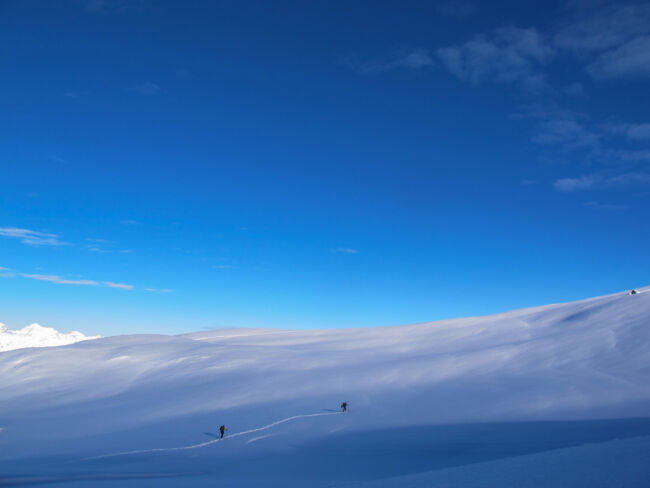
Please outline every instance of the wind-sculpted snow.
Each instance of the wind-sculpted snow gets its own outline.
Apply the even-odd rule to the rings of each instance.
[[[18,330],[9,330],[6,325],[0,323],[0,352],[22,348],[35,347],[46,347],[66,345],[85,340],[96,339],[100,336],[86,336],[80,332],[74,331],[66,333],[62,333],[52,328],[43,327],[35,323]]]
[[[543,306],[488,316],[391,327],[307,331],[242,329],[201,332],[179,336],[141,335],[110,337],[54,348],[22,349],[0,353],[0,464],[10,463],[15,476],[36,471],[61,479],[63,466],[76,476],[94,470],[98,473],[203,473],[183,482],[158,480],[152,485],[140,480],[132,486],[214,486],[216,478],[230,486],[331,486],[352,481],[401,479],[414,474],[558,449],[577,454],[584,443],[608,443],[608,456],[620,446],[613,440],[644,436],[650,440],[650,369],[650,295],[647,288],[632,296],[626,292],[572,303]],[[639,467],[623,486],[644,486],[647,468]],[[222,423],[229,429],[228,442],[218,443],[214,434]],[[508,482],[496,476],[483,486],[508,486]],[[333,415],[342,401],[350,403],[348,413]],[[38,459],[54,459],[55,463],[39,464]],[[260,430],[264,436],[248,438]]]

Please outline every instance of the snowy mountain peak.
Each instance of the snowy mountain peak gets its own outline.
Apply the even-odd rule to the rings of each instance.
[[[33,347],[45,347],[65,345],[75,343],[80,341],[99,338],[99,336],[86,336],[82,333],[77,331],[73,331],[66,333],[60,332],[53,328],[44,327],[37,323],[34,323],[18,330],[11,330],[4,324],[0,323],[0,352],[5,351],[22,348]]]
[[[53,331],[57,332],[52,328],[48,328],[44,327],[37,323],[34,323],[27,326],[26,325],[23,329],[19,329],[24,333],[31,334],[45,333],[49,333],[49,331]]]

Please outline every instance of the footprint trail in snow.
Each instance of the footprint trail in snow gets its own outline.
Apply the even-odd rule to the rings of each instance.
[[[237,437],[269,429],[281,424],[289,422],[297,419],[333,415],[339,415],[343,412],[333,412],[329,413],[321,413],[298,415],[286,418],[261,427],[228,435],[221,439],[216,439],[197,444],[187,446],[163,448],[158,448],[134,450],[108,454],[86,458],[83,460],[93,460],[119,456],[145,453],[171,451],[187,450],[201,448],[215,443],[225,441]]]

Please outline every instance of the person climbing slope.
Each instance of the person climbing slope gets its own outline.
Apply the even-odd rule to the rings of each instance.
[[[346,412],[347,410],[347,402],[343,402],[340,407],[342,410],[342,412]]]
[[[220,439],[223,439],[225,431],[226,430],[225,425],[221,425],[219,429],[220,433]]]

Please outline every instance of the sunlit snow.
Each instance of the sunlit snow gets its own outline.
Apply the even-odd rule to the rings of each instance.
[[[4,324],[0,323],[0,352],[22,348],[35,347],[45,347],[65,345],[75,343],[81,341],[100,338],[97,336],[86,336],[80,332],[76,331],[72,331],[67,333],[62,333],[52,328],[48,328],[35,323],[18,330],[11,330]]]
[[[650,441],[650,292],[641,287],[636,295],[626,292],[565,304],[551,305],[485,316],[392,327],[308,331],[244,329],[194,333],[180,336],[140,335],[109,337],[56,348],[22,349],[0,353],[0,464],[6,466],[0,484],[74,483],[85,488],[118,479],[129,486],[345,487],[508,486],[551,487],[648,486]],[[349,412],[338,414],[341,401],[349,402]],[[222,423],[229,429],[220,441],[217,429]]]

